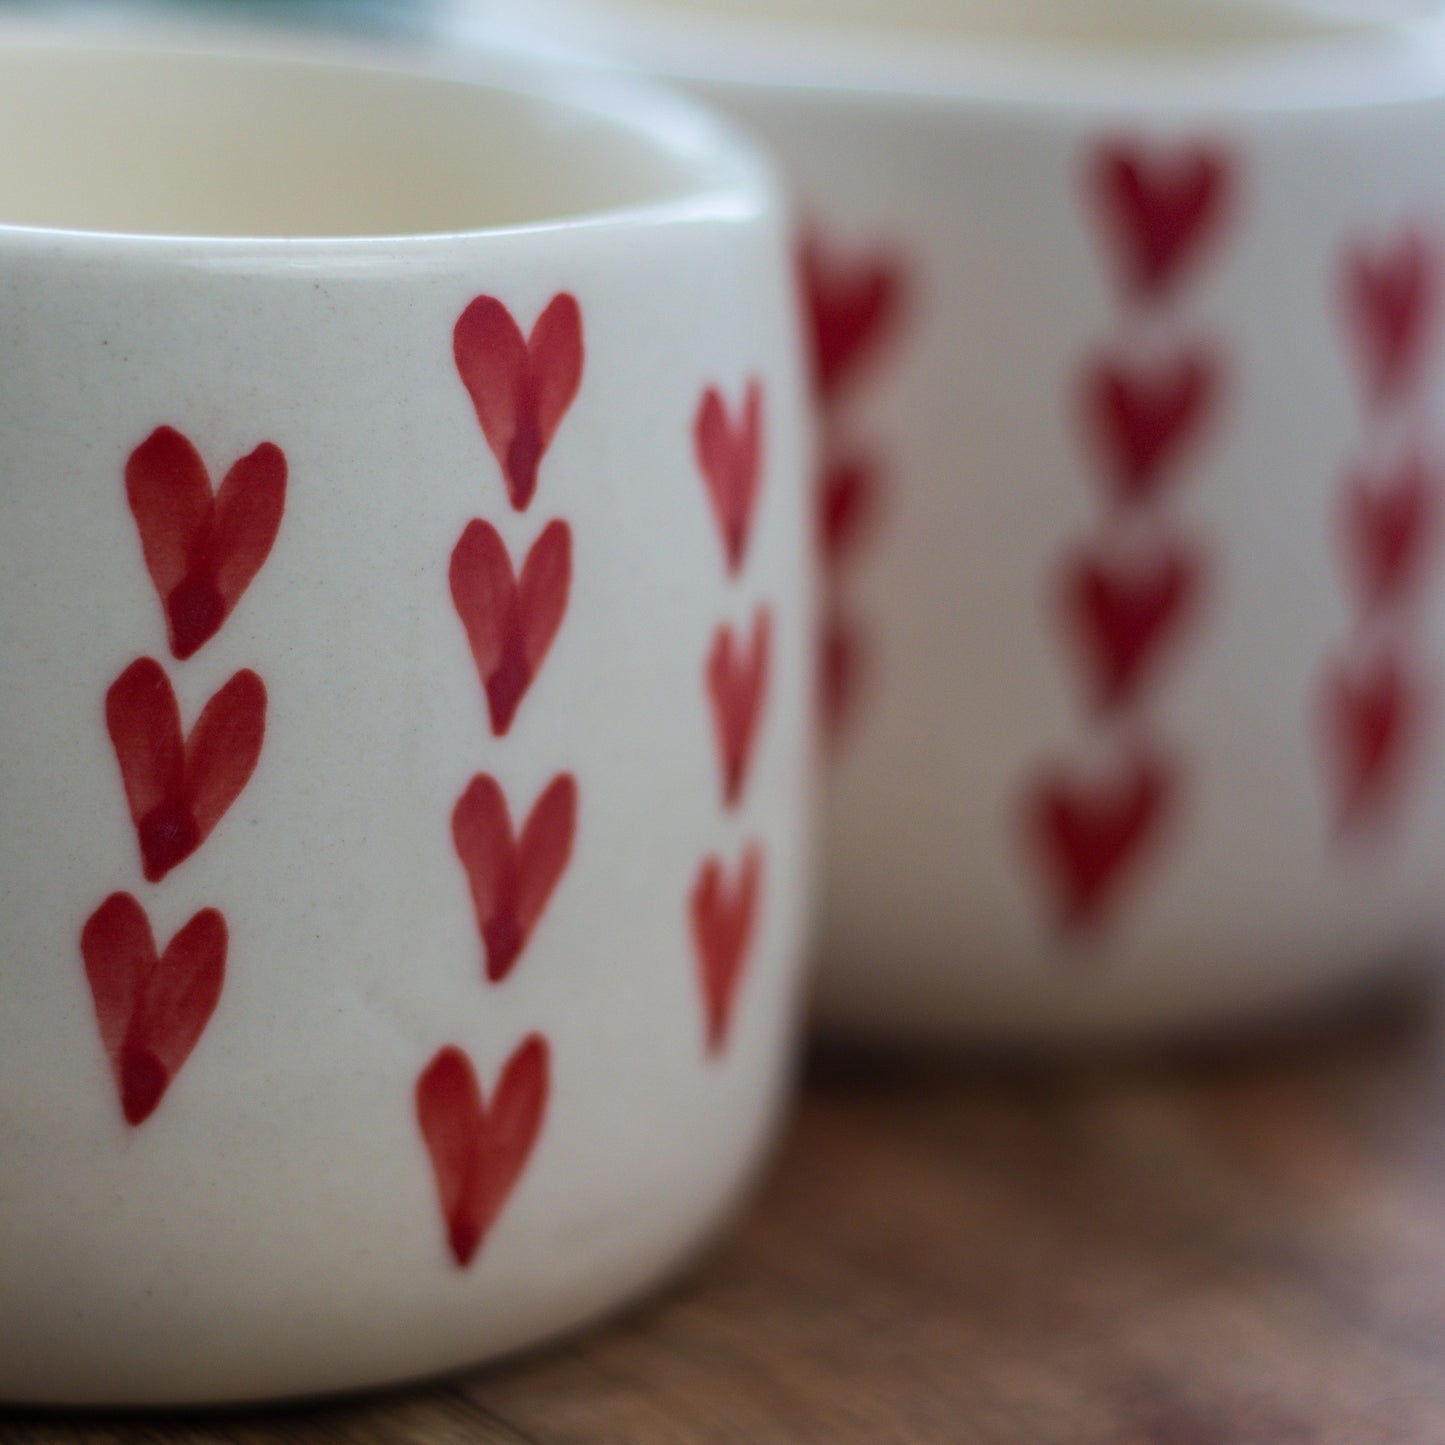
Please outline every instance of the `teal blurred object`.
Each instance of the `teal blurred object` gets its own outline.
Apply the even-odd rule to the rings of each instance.
[[[161,0],[149,8],[232,15],[249,20],[294,21],[311,24],[344,25],[350,28],[396,32],[418,32],[426,29],[435,7],[427,0]]]
[[[416,35],[428,31],[437,7],[432,0],[90,0],[86,3],[75,3],[71,0],[0,0],[0,10],[33,15],[75,13],[95,14],[184,15],[215,19],[233,18],[239,21],[289,24],[397,35]]]

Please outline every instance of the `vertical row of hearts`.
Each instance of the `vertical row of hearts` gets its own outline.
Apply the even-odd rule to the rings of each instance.
[[[850,435],[849,391],[897,322],[903,295],[904,269],[899,259],[882,246],[852,258],[827,250],[820,230],[807,230],[799,246],[799,272],[811,331],[815,398],[821,423],[822,465],[818,490],[818,542],[823,565],[824,599],[819,667],[819,702],[825,742],[836,748],[857,706],[866,639],[846,600],[846,585],[851,569],[878,528],[883,486],[881,459]]]
[[[1113,735],[1105,777],[1084,780],[1065,764],[1047,767],[1032,782],[1025,798],[1025,828],[1063,931],[1088,934],[1106,921],[1173,827],[1184,780],[1179,760],[1153,737],[1144,709],[1199,610],[1208,580],[1204,550],[1170,518],[1168,506],[1188,461],[1212,428],[1225,380],[1225,362],[1216,346],[1176,331],[1179,286],[1198,266],[1232,210],[1233,167],[1221,148],[1201,141],[1149,147],[1127,140],[1110,140],[1089,154],[1085,191],[1116,261],[1122,303],[1120,341],[1087,358],[1081,379],[1082,425],[1109,509],[1104,535],[1071,551],[1061,562],[1056,593],[1066,639],[1078,652],[1095,711]]]
[[[185,663],[217,636],[270,554],[283,520],[288,468],[282,450],[266,441],[234,464],[214,494],[203,459],[182,432],[162,425],[133,451],[124,470],[125,488],[147,568],[160,600],[172,658]],[[200,849],[247,786],[262,753],[268,695],[261,677],[248,667],[238,671],[206,702],[189,734],[183,731],[177,695],[164,665],[145,654],[124,668],[105,693],[105,719],[138,844],[140,869],[145,882],[155,886]],[[195,914],[159,953],[146,907],[129,891],[116,891],[99,904],[82,927],[81,952],[103,1044],[127,1124],[137,1128],[154,1113],[201,1037],[221,997],[227,968],[228,928],[223,912],[211,906]]]
[[[1362,457],[1349,468],[1340,491],[1342,552],[1356,625],[1339,653],[1326,661],[1321,684],[1321,721],[1326,765],[1335,794],[1337,824],[1342,835],[1372,834],[1401,805],[1413,760],[1420,758],[1432,689],[1420,651],[1421,602],[1436,548],[1440,503],[1435,464],[1427,454],[1429,388],[1425,372],[1438,322],[1440,255],[1424,231],[1408,225],[1377,246],[1356,245],[1348,249],[1342,268],[1342,310],[1358,354],[1366,429]]]
[[[470,1265],[521,1176],[542,1130],[551,1090],[551,1049],[545,1034],[532,1031],[510,1054],[487,1101],[467,1050],[453,1043],[441,1048],[416,1080],[415,1103],[453,1259],[460,1269]],[[500,300],[479,295],[463,312],[453,331],[454,360],[516,512],[525,514],[537,493],[541,463],[582,382],[584,350],[581,310],[572,294],[558,293],[544,308],[527,337]],[[478,517],[467,524],[452,553],[448,575],[453,606],[465,629],[495,739],[506,738],[566,616],[572,578],[572,535],[567,521],[553,518],[538,531],[518,572],[498,528]],[[535,799],[519,831],[501,781],[481,771],[465,785],[451,815],[453,845],[469,884],[489,986],[502,985],[515,970],[570,861],[578,825],[581,787],[571,771],[559,771]],[[715,854],[702,859],[689,900],[707,1056],[722,1053],[757,924],[763,873],[762,846],[750,840],[734,873]],[[727,572],[736,578],[744,567],[761,483],[762,387],[753,380],[735,422],[718,390],[707,388],[694,418],[694,448],[723,542]],[[730,812],[741,807],[768,686],[772,631],[771,611],[759,604],[745,640],[725,622],[717,628],[703,670],[721,765],[722,806]]]
[[[419,1126],[430,1157],[451,1255],[459,1269],[470,1265],[524,1170],[543,1126],[551,1089],[551,1047],[545,1034],[533,1030],[515,1047],[501,1069],[488,1103],[469,1052],[453,1042],[440,1048],[415,1082],[415,1102]],[[581,311],[574,295],[555,294],[525,337],[510,312],[496,297],[479,295],[467,305],[453,328],[453,356],[515,513],[525,515],[537,495],[542,461],[583,380],[584,349]],[[466,524],[451,553],[448,575],[452,602],[470,645],[493,738],[505,740],[566,616],[572,577],[572,533],[567,521],[555,517],[539,528],[517,572],[503,536],[491,522],[476,517]],[[450,818],[453,845],[469,886],[488,987],[500,987],[511,977],[569,864],[577,828],[580,786],[571,771],[557,771],[535,800],[518,832],[505,788],[491,772],[475,772],[458,796]]]
[[[719,1057],[725,1049],[738,992],[757,931],[765,866],[761,843],[754,837],[745,840],[737,863],[731,869],[723,857],[711,853],[701,861],[690,893],[689,908],[704,1015],[704,1046],[708,1057]],[[721,542],[725,572],[735,591],[744,576],[763,475],[763,394],[760,380],[751,378],[735,417],[718,387],[706,387],[695,413],[693,428],[695,458],[707,492]],[[756,602],[748,625],[718,622],[704,663],[704,679],[720,766],[720,806],[727,815],[743,809],[751,765],[767,701],[772,663],[773,616],[766,602]]]

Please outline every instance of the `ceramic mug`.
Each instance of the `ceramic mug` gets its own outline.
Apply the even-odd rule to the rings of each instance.
[[[690,107],[642,92],[516,77],[491,86],[346,62],[0,43],[0,111],[11,134],[31,136],[0,184],[0,819],[0,1399],[71,1404],[189,1404],[340,1390],[459,1367],[567,1329],[649,1286],[696,1248],[737,1200],[773,1132],[789,1071],[804,917],[810,698],[804,382],[783,213],[766,167]]]
[[[821,680],[831,727],[820,1017],[835,1030],[1007,1041],[1121,1035],[1218,1024],[1322,997],[1405,957],[1442,922],[1445,760],[1435,682],[1445,657],[1445,584],[1435,543],[1445,499],[1439,294],[1445,279],[1445,47],[1437,24],[1367,25],[1347,6],[1149,0],[1145,5],[758,0],[748,5],[616,2],[567,6],[571,27],[549,31],[686,82],[770,143],[801,193],[808,219],[798,245],[816,339],[815,386],[825,425],[817,527],[828,570]]]

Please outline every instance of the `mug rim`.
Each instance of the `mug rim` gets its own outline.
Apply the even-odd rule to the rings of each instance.
[[[451,31],[482,45],[498,35],[527,55],[565,60],[589,52],[614,67],[682,85],[831,99],[852,104],[910,104],[922,111],[946,113],[980,110],[1053,116],[1091,113],[1270,115],[1322,114],[1445,102],[1445,13],[1262,39],[1241,45],[1122,50],[1100,45],[1070,47],[984,37],[947,36],[829,23],[779,20],[600,0],[551,0],[538,23],[489,22],[467,12],[476,0],[452,0]],[[556,39],[548,30],[583,36],[581,44]]]
[[[538,57],[475,46],[460,56],[435,49],[349,37],[211,26],[186,29],[162,23],[130,24],[124,33],[102,26],[23,23],[0,25],[0,56],[31,53],[78,60],[223,63],[243,68],[406,82],[437,90],[484,91],[547,113],[607,128],[607,139],[634,148],[638,157],[672,172],[657,194],[610,204],[582,204],[532,218],[455,228],[275,234],[176,228],[128,229],[0,221],[0,250],[162,255],[171,260],[348,261],[370,269],[403,254],[411,265],[490,239],[590,232],[621,227],[653,227],[686,222],[757,220],[782,208],[782,190],[771,162],[751,141],[697,102],[643,76],[622,75],[559,57]],[[545,126],[536,126],[540,144],[549,144]]]

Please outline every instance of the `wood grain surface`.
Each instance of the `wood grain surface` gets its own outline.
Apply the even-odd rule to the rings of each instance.
[[[751,1445],[934,1442],[991,1445],[1428,1445],[1445,1442],[1445,1018],[1438,996],[1415,989],[1300,1036],[1260,1038],[1229,1053],[1035,1068],[815,1060],[797,1118],[761,1197],[724,1242],[674,1290],[618,1322],[523,1361],[426,1388],[344,1405],[209,1417],[129,1419],[0,1414],[0,1439],[31,1445],[167,1445],[171,1442],[425,1442],[429,1445]]]

